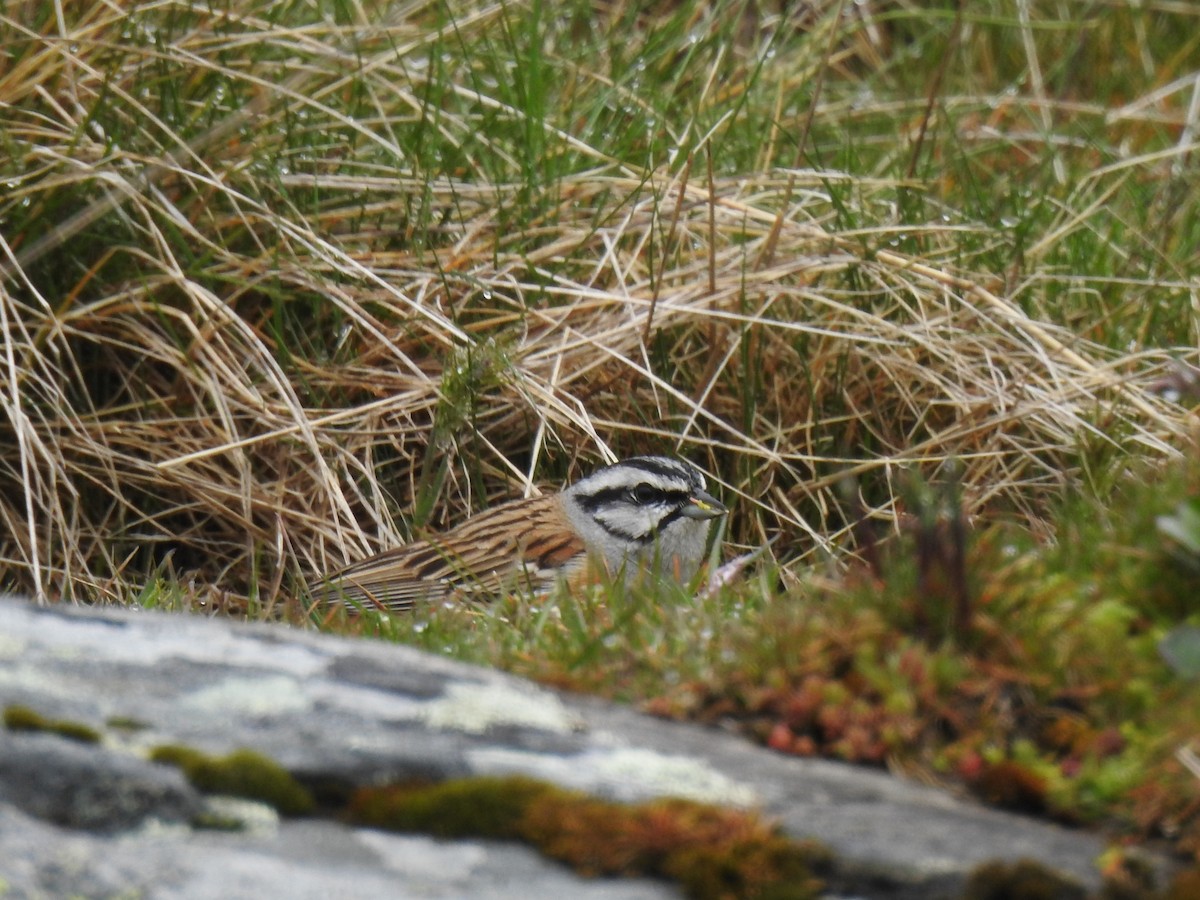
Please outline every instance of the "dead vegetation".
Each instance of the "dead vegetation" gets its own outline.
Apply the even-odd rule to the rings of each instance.
[[[0,584],[47,598],[129,601],[158,573],[254,597],[268,608],[309,574],[449,521],[497,497],[560,482],[612,455],[675,450],[710,469],[736,508],[731,538],[751,545],[782,534],[774,549],[786,561],[845,546],[854,516],[837,484],[855,478],[871,516],[892,517],[897,470],[957,459],[969,510],[1001,509],[1037,523],[1040,501],[1077,477],[1082,453],[1174,455],[1189,425],[1186,411],[1146,390],[1180,351],[1135,342],[1123,353],[1041,312],[1054,292],[1109,290],[1036,258],[1083,221],[1068,207],[1013,271],[989,271],[989,254],[1003,238],[959,213],[904,220],[895,199],[912,187],[896,179],[794,165],[783,115],[767,118],[756,170],[719,156],[723,134],[748,125],[735,114],[675,123],[613,149],[535,115],[537,93],[559,92],[594,119],[628,91],[564,63],[554,48],[521,50],[525,92],[506,92],[484,51],[490,32],[522,36],[508,6],[463,6],[449,24],[435,6],[279,25],[283,4],[233,4],[229,10],[69,4],[52,14],[31,2],[0,15],[9,60],[0,71],[2,154],[0,325],[5,333],[0,441]],[[743,65],[717,86],[724,61],[716,54],[690,71],[698,109],[770,78]],[[790,65],[820,69],[827,42],[789,46]]]

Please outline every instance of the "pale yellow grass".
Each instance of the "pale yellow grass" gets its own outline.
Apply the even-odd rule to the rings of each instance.
[[[849,173],[783,169],[704,177],[706,139],[666,163],[638,172],[552,127],[543,137],[594,161],[594,168],[542,186],[541,214],[514,227],[501,212],[529,204],[529,182],[494,183],[481,170],[430,176],[406,172],[391,133],[421,115],[421,71],[410,66],[431,36],[401,21],[287,30],[247,17],[217,39],[203,10],[193,31],[102,68],[129,10],[99,5],[69,33],[39,35],[42,50],[0,75],[1,127],[25,157],[5,196],[9,211],[45,203],[56,225],[26,234],[0,229],[4,431],[0,438],[0,579],[45,597],[129,600],[156,568],[273,602],[311,574],[407,538],[413,503],[430,505],[429,525],[443,525],[491,499],[535,489],[545,471],[572,476],[616,455],[675,451],[710,469],[735,511],[731,538],[748,546],[782,535],[774,551],[796,565],[843,547],[853,511],[835,488],[847,476],[885,486],[868,506],[881,519],[894,515],[892,481],[903,467],[957,459],[972,511],[1000,505],[1036,519],[1039,501],[1072,480],[1081,441],[1168,457],[1181,448],[1188,414],[1145,389],[1171,360],[1167,350],[1119,355],[1023,312],[1020,298],[1041,288],[956,262],[966,226],[904,226],[924,249],[916,256],[900,253],[896,226],[839,227],[831,185],[851,186],[855,222],[889,222],[895,184]],[[242,110],[189,137],[142,102],[138,86],[160,53],[187,61],[197,77],[229,77],[252,97]],[[84,118],[104,91],[119,96],[113,116],[145,138],[127,150]],[[77,275],[66,292],[44,293],[37,268],[56,258]],[[250,43],[271,45],[288,64],[229,64],[229,54]],[[338,127],[358,135],[360,156],[331,157],[320,136]],[[451,110],[435,126],[448,143],[463,142],[479,123]],[[288,114],[311,130],[314,152],[299,155],[282,142]],[[339,100],[354,78],[375,111],[371,119],[345,114]],[[308,304],[312,327],[279,337],[275,329],[293,304]],[[500,8],[481,5],[456,23],[464,34],[491,26]],[[472,90],[472,102],[518,121],[522,114]],[[99,250],[95,227],[120,222],[122,238]],[[321,204],[295,205],[311,189]]]

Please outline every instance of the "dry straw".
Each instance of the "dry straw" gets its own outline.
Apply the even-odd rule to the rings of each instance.
[[[284,29],[249,14],[197,12],[166,42],[133,40],[148,11],[97,4],[75,22],[35,20],[32,3],[0,20],[25,53],[0,76],[0,127],[11,155],[0,230],[4,429],[0,434],[0,580],[50,598],[129,599],[156,567],[271,600],[303,576],[405,538],[412,505],[435,526],[552,473],[565,478],[616,454],[676,450],[715,472],[736,509],[734,538],[749,545],[783,533],[775,551],[792,560],[841,545],[849,514],[833,487],[848,474],[875,485],[876,515],[891,516],[890,482],[899,467],[957,459],[974,509],[999,500],[1034,517],[1041,497],[1063,486],[1082,440],[1171,455],[1185,426],[1180,411],[1142,389],[1167,355],[1118,355],[1025,313],[1016,300],[1025,289],[952,264],[962,230],[938,224],[893,232],[839,227],[831,187],[849,185],[858,221],[886,220],[896,185],[841,173],[798,170],[700,178],[706,143],[649,171],[635,171],[559,130],[542,134],[595,165],[532,190],[503,141],[490,148],[511,182],[478,170],[438,176],[404,172],[405,150],[392,135],[421,116],[429,71],[415,66],[432,36],[405,22]],[[245,100],[205,129],[183,131],[140,92],[163,62],[237,86]],[[449,145],[473,142],[482,116],[520,122],[523,114],[471,87],[434,126]],[[499,7],[482,6],[458,18],[460,35],[494,26]],[[282,141],[289,128],[303,129],[313,149],[305,161]],[[343,138],[336,161],[320,139],[333,129]],[[507,212],[533,204],[541,211],[513,226]],[[366,99],[354,115],[343,104],[351,89]],[[253,66],[240,47],[270,47]],[[917,255],[890,249],[903,239],[922,248]]]

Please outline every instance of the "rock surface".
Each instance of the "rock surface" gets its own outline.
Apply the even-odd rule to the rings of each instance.
[[[343,789],[407,778],[519,773],[622,801],[674,794],[717,804],[757,807],[780,821],[792,836],[822,840],[837,856],[833,885],[841,897],[956,897],[967,873],[983,860],[1035,859],[1092,887],[1100,880],[1094,863],[1106,845],[1098,836],[990,810],[876,771],[823,761],[784,757],[718,731],[656,720],[629,709],[546,690],[509,676],[388,644],[323,636],[284,627],[143,612],[33,607],[12,598],[0,598],[0,707],[25,706],[48,718],[86,725],[103,735],[100,744],[80,743],[54,734],[0,731],[0,890],[6,897],[135,895],[153,898],[257,897],[556,898],[678,898],[675,887],[655,881],[586,880],[518,845],[480,841],[444,842],[355,828],[317,817],[279,821],[267,807],[241,802],[242,832],[196,831],[186,825],[205,803],[176,770],[145,760],[148,748],[172,742],[219,754],[247,747],[276,760],[305,784]]]

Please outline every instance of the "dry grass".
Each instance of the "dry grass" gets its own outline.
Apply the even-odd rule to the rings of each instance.
[[[495,33],[516,34],[515,8],[485,5],[456,9],[452,28],[432,4],[388,11],[349,7],[304,23],[283,3],[178,9],[169,29],[155,6],[63,6],[58,19],[29,2],[0,16],[0,28],[15,53],[0,75],[6,191],[0,206],[0,326],[5,330],[2,394],[8,425],[0,431],[0,582],[49,598],[130,600],[155,572],[185,574],[272,605],[309,574],[405,538],[413,526],[439,526],[496,497],[559,482],[607,458],[640,451],[678,451],[715,472],[736,511],[731,537],[749,545],[783,534],[774,551],[788,561],[839,548],[858,513],[835,488],[855,476],[872,516],[892,517],[898,469],[958,459],[971,510],[1014,510],[1036,523],[1041,500],[1074,480],[1087,452],[1173,455],[1189,425],[1186,411],[1146,390],[1180,351],[1141,341],[1123,353],[1086,338],[1100,317],[1070,328],[1039,312],[1053,291],[1106,291],[1120,282],[1038,261],[1067,234],[1083,228],[1095,196],[1081,191],[1027,250],[1026,269],[986,272],[997,238],[970,217],[901,221],[894,203],[910,186],[894,178],[799,166],[778,127],[762,142],[757,169],[707,161],[736,120],[675,122],[649,140],[671,146],[641,169],[599,142],[532,116],[539,85],[530,78],[519,108],[474,50]],[[541,60],[575,109],[620,95],[600,71],[573,69],[551,48]],[[695,66],[697,109],[722,92],[750,92],[768,76],[721,82],[719,58]],[[832,43],[809,40],[779,70],[821,71]],[[1138,280],[1139,290],[1195,291],[1195,270]],[[447,170],[431,172],[413,141],[437,142]],[[1158,105],[1144,116],[1184,127],[1186,111]],[[831,96],[816,120],[844,108]]]

